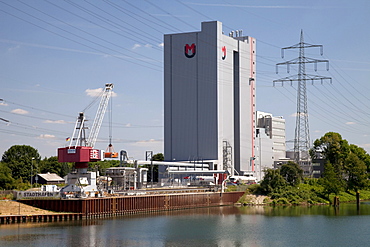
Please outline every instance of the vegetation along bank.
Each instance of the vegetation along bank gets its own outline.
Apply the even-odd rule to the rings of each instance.
[[[245,204],[260,204],[253,198],[247,194],[267,196],[263,198],[263,203],[275,205],[280,204],[291,205],[333,203],[335,197],[339,197],[340,202],[356,201],[356,193],[359,193],[361,200],[370,200],[370,185],[369,181],[370,171],[370,155],[363,149],[353,144],[350,144],[337,133],[329,132],[319,139],[315,140],[313,147],[310,151],[311,159],[324,159],[324,172],[321,178],[303,178],[303,171],[296,163],[290,162],[281,166],[279,169],[267,169],[263,180],[259,184],[249,185],[247,192],[238,202]]]

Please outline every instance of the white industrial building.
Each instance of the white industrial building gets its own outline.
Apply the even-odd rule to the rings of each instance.
[[[256,119],[255,101],[256,65],[256,41],[253,37],[242,36],[242,31],[234,31],[225,36],[222,27],[222,23],[217,21],[202,22],[201,31],[195,32],[172,34],[164,35],[164,155],[166,161],[177,161],[205,162],[210,165],[210,169],[227,169],[232,173],[232,166],[237,174],[255,173]]]
[[[282,116],[276,117],[271,114],[272,113],[268,113],[257,111],[257,120],[256,161],[256,169],[257,173],[256,176],[259,181],[265,176],[263,170],[269,168],[274,168],[274,163],[279,161],[286,160],[286,147],[285,124],[285,120]]]

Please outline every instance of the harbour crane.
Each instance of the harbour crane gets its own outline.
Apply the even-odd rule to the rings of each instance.
[[[88,166],[88,162],[95,162],[103,159],[104,155],[102,150],[94,149],[94,146],[96,142],[103,119],[107,108],[109,100],[112,94],[113,83],[107,83],[102,93],[100,103],[92,126],[88,136],[86,139],[86,132],[87,126],[85,125],[86,121],[87,121],[85,117],[84,112],[80,112],[75,125],[72,137],[68,146],[62,148],[58,148],[58,162],[74,162],[76,170],[80,173],[86,173]]]

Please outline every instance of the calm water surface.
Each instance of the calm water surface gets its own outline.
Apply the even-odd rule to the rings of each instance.
[[[36,223],[0,225],[0,246],[90,246],[370,246],[370,202],[361,203],[359,210],[355,204],[342,204],[338,210],[330,206],[294,207],[223,207],[183,210],[146,215],[125,216],[106,219],[45,223]]]

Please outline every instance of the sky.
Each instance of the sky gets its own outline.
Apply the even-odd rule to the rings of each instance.
[[[112,143],[116,151],[126,150],[130,158],[145,159],[145,151],[163,152],[163,34],[200,31],[201,22],[218,20],[223,23],[223,30],[226,34],[234,30],[243,30],[243,34],[257,39],[257,74],[256,78],[257,92],[257,110],[271,113],[286,119],[287,149],[292,149],[294,138],[297,84],[272,85],[274,80],[296,74],[297,67],[291,66],[289,75],[283,66],[276,72],[276,64],[294,59],[299,55],[297,49],[288,51],[281,58],[281,48],[299,44],[301,29],[306,43],[323,45],[324,53],[321,57],[318,47],[305,50],[306,57],[329,60],[329,72],[324,64],[318,64],[316,72],[312,64],[306,64],[306,74],[332,77],[332,83],[326,81],[307,84],[308,111],[311,142],[330,131],[340,133],[348,142],[360,146],[370,153],[370,30],[367,25],[370,21],[370,1],[314,0],[309,1],[275,0],[254,0],[246,1],[224,0],[181,0],[167,1],[139,0],[63,1],[41,0],[0,0],[0,156],[13,145],[29,145],[37,149],[42,157],[56,156],[58,148],[67,145],[66,138],[71,136],[78,113],[83,111],[92,124],[98,105],[89,106],[106,83],[114,83],[114,94],[102,125],[95,148],[106,150],[109,143],[109,126],[108,115],[112,114]]]

